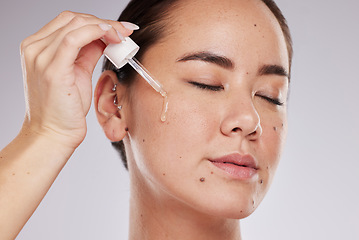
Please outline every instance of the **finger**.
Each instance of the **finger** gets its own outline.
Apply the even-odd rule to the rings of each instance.
[[[27,45],[31,44],[36,41],[40,40],[48,36],[60,28],[61,28],[70,22],[76,15],[76,13],[68,11],[63,11],[65,12],[62,12],[56,17],[44,26],[38,31],[32,35],[23,40],[21,44],[21,49],[25,48]]]
[[[91,23],[96,24],[106,33],[103,37],[106,43],[118,43],[124,38],[121,34],[110,25],[105,22],[108,22],[94,17],[90,17],[76,16],[65,26],[57,30],[49,36],[45,38],[39,40],[30,45],[37,46],[36,49],[32,55],[34,55],[34,61],[39,69],[46,67],[47,63],[54,57],[57,50],[62,41],[64,41],[65,36],[71,32],[77,31],[78,29],[82,29],[80,34],[83,34],[83,27]],[[122,26],[120,22],[116,22],[117,26]],[[82,38],[82,35],[76,35],[80,38]],[[83,46],[78,47],[82,48]],[[70,36],[74,34],[72,33]],[[34,47],[31,48],[34,49]]]
[[[105,31],[109,31],[109,34],[106,34],[104,38],[105,42],[110,43],[117,43],[121,41],[126,36],[127,36],[133,32],[132,30],[125,29],[122,24],[116,21],[104,20],[94,17],[90,17],[88,16],[84,18],[83,16],[76,16],[65,26],[55,32],[46,38],[49,38],[48,43],[51,43],[53,50],[52,54],[57,50],[57,46],[61,43],[66,34],[70,32],[90,24],[97,24],[103,27]],[[111,26],[111,29],[107,30],[108,26]]]
[[[109,24],[107,29],[103,25],[95,24],[87,25],[80,28],[72,31],[66,34],[59,45],[55,54],[54,61],[59,66],[68,66],[73,64],[77,58],[79,53],[79,50],[83,47],[98,39],[103,38],[106,34],[108,41],[115,41],[119,42],[117,34]]]
[[[96,40],[87,45],[81,49],[76,60],[76,65],[80,66],[83,70],[87,73],[88,77],[91,77],[98,61],[103,54],[103,52],[106,46],[102,41],[98,40]]]
[[[79,13],[68,11],[64,11],[34,34],[25,39],[21,44],[21,49],[34,42],[40,40],[49,36],[60,29],[63,28],[70,23],[75,26],[79,27],[85,24],[106,23],[111,25],[125,36],[131,35],[132,31],[127,29],[120,23],[116,21],[108,20],[104,20],[97,17],[89,14]]]

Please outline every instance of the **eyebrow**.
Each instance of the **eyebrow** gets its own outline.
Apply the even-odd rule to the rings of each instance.
[[[202,52],[197,52],[186,54],[178,59],[177,60],[176,62],[182,62],[191,61],[193,60],[206,62],[214,64],[226,69],[232,70],[236,67],[235,66],[234,62],[230,59],[224,56],[218,55],[214,53],[206,51],[200,51]],[[260,67],[258,73],[259,76],[268,75],[273,75],[284,76],[288,78],[289,78],[289,75],[285,68],[279,65],[273,64],[274,65],[268,64],[267,64]]]
[[[189,53],[178,59],[177,58],[177,62],[183,62],[195,60],[200,61],[206,62],[217,65],[223,68],[231,70],[234,69],[234,65],[233,61],[226,57],[215,54],[210,52],[204,51],[201,52]]]
[[[285,69],[284,67],[277,65],[262,65],[264,66],[260,67],[259,72],[258,70],[259,76],[268,75],[273,75],[284,76],[288,78],[289,78],[289,74],[288,73]]]

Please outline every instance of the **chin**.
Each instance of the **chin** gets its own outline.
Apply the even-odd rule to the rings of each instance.
[[[205,213],[214,217],[226,219],[243,219],[249,216],[255,211],[258,206],[260,202],[257,199],[257,202],[252,199],[254,199],[252,195],[247,195],[235,198],[232,194],[232,198],[220,197],[216,196],[208,196],[204,199],[201,199],[201,202],[191,206],[198,211],[199,210]],[[201,206],[196,205],[200,204]]]

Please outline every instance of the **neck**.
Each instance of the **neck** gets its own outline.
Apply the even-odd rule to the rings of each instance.
[[[219,218],[202,213],[169,195],[163,192],[159,192],[153,193],[148,185],[142,181],[139,183],[139,179],[131,179],[130,219],[129,240],[141,239],[146,240],[179,239],[184,240],[188,239],[205,240],[216,240],[220,239],[237,240],[241,240],[240,231],[239,220]]]

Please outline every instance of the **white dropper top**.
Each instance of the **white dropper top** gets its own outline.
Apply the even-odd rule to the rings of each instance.
[[[109,44],[104,51],[104,54],[118,69],[122,67],[127,63],[129,63],[148,83],[158,92],[165,97],[166,93],[161,84],[153,78],[146,68],[133,56],[139,51],[139,47],[131,38],[127,37],[121,43],[117,44]]]

